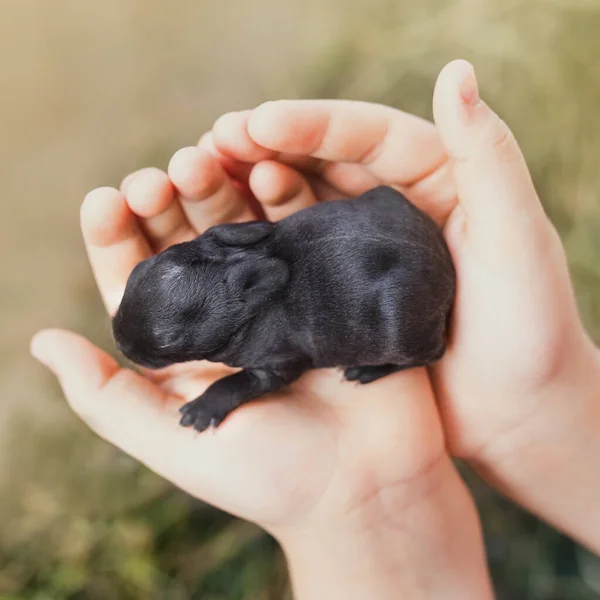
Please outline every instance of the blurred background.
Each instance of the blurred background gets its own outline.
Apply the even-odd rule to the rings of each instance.
[[[134,0],[0,0],[0,151],[2,275],[0,279],[0,600],[132,599],[277,600],[290,598],[285,567],[276,545],[257,529],[192,500],[89,433],[69,412],[53,379],[28,356],[28,339],[39,327],[57,325],[80,331],[110,350],[109,328],[90,275],[78,228],[78,207],[86,191],[100,185],[117,185],[124,174],[143,165],[164,166],[176,148],[194,143],[222,112],[251,107],[267,99],[299,97],[342,97],[382,102],[429,117],[435,76],[444,64],[457,56],[472,60],[477,68],[484,97],[512,126],[531,166],[539,192],[566,245],[582,313],[596,339],[600,339],[600,11],[599,0],[305,0],[298,2],[232,0],[225,2]],[[465,469],[484,519],[489,558],[500,599],[600,599],[600,562],[550,528],[505,502]]]

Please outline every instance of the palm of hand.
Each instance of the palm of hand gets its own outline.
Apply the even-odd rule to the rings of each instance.
[[[300,168],[313,195],[304,193],[304,205],[316,201],[332,187],[351,197],[384,183],[397,188],[444,227],[457,270],[458,286],[451,337],[446,355],[432,370],[435,390],[452,452],[462,456],[473,455],[492,440],[514,430],[533,417],[541,400],[539,392],[558,371],[557,366],[577,362],[584,344],[560,239],[545,217],[516,142],[504,124],[481,103],[471,117],[473,132],[467,129],[468,120],[456,103],[456,85],[447,75],[438,81],[436,100],[438,128],[411,115],[387,107],[346,101],[299,101],[268,103],[251,112],[223,116],[215,125],[212,134],[220,153],[261,166],[261,161],[277,161]],[[471,223],[466,219],[465,206],[477,213]]]
[[[317,371],[308,373],[288,389],[247,405],[235,411],[213,435],[209,432],[198,435],[185,430],[177,431],[179,448],[171,459],[178,467],[163,474],[190,493],[230,512],[275,529],[283,524],[287,527],[312,519],[316,522],[342,518],[358,510],[380,490],[411,481],[435,465],[443,453],[443,441],[427,378],[422,369],[362,387],[341,380],[341,373],[334,371]],[[167,413],[174,413],[181,402],[191,400],[205,387],[228,371],[227,367],[210,363],[194,363],[166,368],[159,374],[146,373],[162,403],[174,407]]]
[[[273,531],[299,523],[329,521],[357,512],[384,488],[402,486],[433,467],[444,454],[443,438],[428,379],[423,369],[391,376],[363,387],[343,381],[340,371],[310,371],[290,388],[237,410],[214,433],[197,434],[178,425],[180,404],[198,396],[209,384],[229,371],[222,364],[196,363],[177,365],[158,371],[120,369],[113,359],[80,337],[64,332],[49,332],[34,343],[34,352],[59,375],[64,391],[73,408],[101,435],[189,493],[225,510],[257,522]],[[82,229],[94,273],[110,314],[117,308],[128,276],[136,264],[170,245],[191,238],[212,225],[222,222],[253,218],[246,197],[240,193],[214,157],[194,147],[175,154],[168,175],[152,168],[125,180],[120,191],[104,187],[89,194],[82,207]]]
[[[123,193],[100,189],[85,200],[82,216],[84,235],[96,277],[111,313],[116,308],[127,277],[137,262],[216,223],[257,218],[227,172],[251,191],[269,219],[277,219],[319,201],[355,195],[382,183],[398,188],[446,229],[458,272],[458,289],[452,334],[447,354],[433,371],[436,392],[453,452],[466,455],[533,412],[520,395],[540,385],[548,375],[540,366],[560,362],[560,349],[581,345],[561,247],[539,208],[509,206],[513,199],[540,205],[527,175],[509,172],[522,159],[516,150],[497,161],[509,170],[489,187],[485,176],[469,181],[479,171],[497,174],[487,163],[513,143],[502,128],[487,127],[481,147],[473,150],[452,105],[456,90],[445,90],[438,127],[445,131],[443,147],[434,125],[387,107],[348,102],[269,103],[253,112],[225,115],[199,145],[175,154],[168,174],[148,169],[123,183]],[[214,437],[208,434],[196,437],[176,426],[177,405],[196,396],[217,376],[215,365],[189,365],[142,377],[117,369],[116,363],[81,339],[59,339],[46,337],[48,364],[53,361],[71,403],[105,437],[190,492],[222,508],[265,524],[290,522],[311,515],[352,511],[383,488],[414,477],[443,455],[443,437],[423,370],[391,376],[362,388],[340,382],[340,373],[312,372],[284,393],[252,404],[235,413]],[[491,226],[484,213],[468,223],[457,201],[457,188],[464,203],[476,212],[479,199],[491,214]],[[84,399],[102,394],[102,411]],[[466,154],[458,162],[449,160],[446,148],[454,155]]]

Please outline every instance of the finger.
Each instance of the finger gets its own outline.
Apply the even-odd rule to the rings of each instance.
[[[215,149],[220,155],[251,167],[260,162],[270,160],[280,162],[304,171],[320,172],[326,167],[326,162],[310,156],[299,154],[293,154],[273,151],[257,144],[250,136],[248,132],[248,123],[252,110],[224,114],[215,122],[211,136],[211,141]]]
[[[330,163],[324,163],[321,173],[321,177],[337,189],[342,196],[353,197],[360,195],[369,190],[380,185],[385,183],[368,170],[359,165],[350,163],[340,162],[332,162]]]
[[[342,199],[347,196],[352,196],[353,194],[345,194],[338,189],[333,187],[332,185],[319,176],[308,173],[305,176],[311,187],[316,198],[320,202]]]
[[[439,165],[430,173],[414,184],[407,186],[399,186],[400,190],[417,206],[426,213],[440,226],[444,226],[449,216],[458,204],[458,200],[452,170],[452,164],[448,157],[444,162]]]
[[[141,173],[147,169],[143,168],[132,172],[127,175],[122,181],[119,188],[122,193],[126,195],[129,184]]]
[[[445,153],[438,139],[434,126],[425,120],[389,107],[364,102],[321,100],[267,102],[255,109],[249,119],[247,127],[249,136],[256,144],[280,152],[304,155],[331,162],[349,162],[367,167],[369,172],[383,182],[405,186],[413,185],[432,172],[445,161]]]
[[[222,116],[214,123],[211,140],[215,148],[221,155],[250,166],[266,160],[275,160],[304,171],[319,172],[326,166],[326,162],[303,154],[294,154],[273,151],[257,144],[250,136],[248,132],[248,121],[253,111],[247,110],[242,112],[228,113]]]
[[[123,194],[114,188],[100,188],[88,193],[81,207],[81,227],[91,265],[102,297],[110,314],[114,314],[120,302],[128,277],[136,265],[153,254],[148,242],[140,229],[136,218],[130,209]]]
[[[309,177],[313,180],[316,174],[326,182],[329,190],[333,190],[333,194],[328,193],[324,196],[338,198],[345,196],[355,196],[382,183],[379,179],[360,165],[347,163],[332,163],[304,154],[296,154],[269,150],[257,144],[250,136],[248,132],[248,121],[253,111],[245,111],[236,113],[229,113],[219,118],[213,128],[211,139],[220,154],[236,160],[241,164],[252,164],[269,161],[284,164]]]
[[[172,481],[177,472],[173,464],[186,440],[182,438],[182,431],[177,427],[179,403],[167,399],[162,391],[140,375],[128,369],[121,369],[115,360],[82,337],[66,331],[48,330],[39,333],[32,339],[31,348],[32,355],[52,371],[58,379],[70,406],[97,434]]]
[[[180,197],[184,212],[195,231],[200,233],[213,226],[222,223],[247,221],[255,218],[240,190],[234,186],[217,159],[207,151],[197,147],[189,147],[178,151],[171,159],[168,170],[169,175]]]
[[[434,94],[434,109],[435,121],[442,141],[451,159],[459,201],[466,216],[468,235],[478,235],[484,243],[494,241],[489,234],[495,231],[512,232],[519,236],[530,227],[532,220],[542,216],[543,212],[524,158],[510,129],[480,98],[473,68],[468,62],[460,60],[448,64],[439,75]]]
[[[59,330],[44,330],[35,335],[31,343],[31,352],[34,357],[50,369],[57,377],[63,389],[72,408],[85,419],[88,417],[88,406],[92,401],[92,397],[96,394],[114,377],[120,372],[119,364],[111,357],[94,346],[86,340],[68,332]]]
[[[245,162],[225,153],[217,148],[214,142],[213,136],[213,132],[209,131],[202,136],[198,143],[198,147],[202,148],[217,158],[228,175],[244,185],[248,184],[250,173],[254,165],[249,162]]]
[[[176,243],[187,241],[195,237],[195,232],[189,223],[177,198],[176,192],[168,175],[159,169],[149,168],[138,172],[136,176],[123,182],[122,187],[126,196],[127,203],[131,209],[140,219],[141,225],[153,249],[158,252]]]
[[[225,155],[247,163],[255,163],[276,158],[277,152],[266,148],[260,145],[253,140],[248,133],[247,127],[249,118],[252,113],[251,109],[243,111],[227,113],[217,119],[213,126],[212,133],[212,140],[218,151]]]
[[[252,163],[244,162],[226,154],[217,149],[213,139],[213,132],[209,131],[202,136],[198,144],[198,146],[216,157],[226,173],[230,178],[233,184],[238,190],[242,197],[246,199],[251,211],[257,218],[264,219],[265,217],[262,207],[253,195],[250,189],[249,182],[250,174],[254,165]]]
[[[250,177],[250,187],[254,195],[262,205],[267,218],[274,221],[282,219],[297,211],[316,204],[317,200],[308,182],[300,173],[288,166],[272,161],[262,161],[255,166]]]

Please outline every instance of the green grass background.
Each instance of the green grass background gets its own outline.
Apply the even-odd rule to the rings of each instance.
[[[2,275],[0,285],[0,600],[198,599],[207,600],[266,600],[290,598],[285,567],[277,546],[259,530],[189,498],[92,435],[69,413],[53,380],[27,356],[28,337],[40,326],[61,325],[81,331],[109,349],[108,323],[94,289],[78,232],[78,206],[85,191],[98,185],[115,184],[129,170],[150,164],[162,167],[176,148],[194,143],[220,113],[280,97],[337,97],[380,101],[430,118],[432,89],[438,71],[449,60],[462,56],[476,64],[483,96],[512,127],[522,145],[543,200],[566,245],[581,311],[592,334],[600,341],[600,117],[600,4],[595,0],[370,0],[283,2],[268,0],[222,2],[125,0],[85,3],[78,0],[0,0],[0,151]],[[484,520],[488,553],[499,599],[600,599],[600,562],[566,538],[500,498],[464,468]]]

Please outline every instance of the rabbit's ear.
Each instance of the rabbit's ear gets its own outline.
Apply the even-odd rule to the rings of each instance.
[[[286,262],[278,258],[263,258],[253,257],[238,262],[227,270],[227,285],[232,295],[246,304],[251,311],[257,310],[278,296],[283,290],[289,280],[290,272]]]
[[[270,235],[276,227],[273,223],[266,221],[253,221],[255,222],[240,223],[219,225],[212,228],[208,231],[219,242],[224,245],[243,247],[250,246],[262,241]]]

